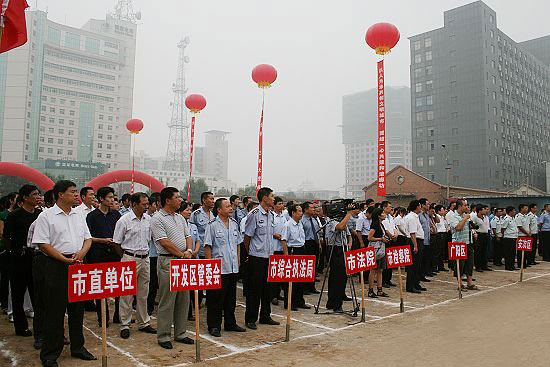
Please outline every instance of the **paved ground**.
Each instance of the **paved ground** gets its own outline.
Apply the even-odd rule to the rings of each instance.
[[[291,343],[283,343],[285,331],[285,310],[280,306],[273,306],[273,317],[283,323],[278,327],[259,325],[258,331],[242,333],[224,333],[221,338],[213,338],[207,333],[205,322],[201,326],[201,351],[205,366],[232,366],[237,364],[251,366],[339,366],[349,361],[374,365],[397,366],[405,363],[426,366],[510,366],[525,362],[534,367],[549,365],[550,351],[548,347],[550,323],[550,263],[546,262],[526,270],[523,283],[518,283],[519,272],[503,272],[502,267],[493,272],[475,273],[480,290],[466,292],[462,300],[457,300],[456,281],[449,273],[441,273],[426,285],[430,291],[419,295],[406,294],[404,315],[399,313],[399,292],[395,287],[389,291],[391,298],[382,300],[367,299],[367,323],[356,323],[361,319],[343,315],[314,314],[313,310],[302,310],[292,313]],[[156,337],[133,330],[129,340],[121,340],[117,324],[108,328],[109,366],[173,367],[193,364],[195,350],[193,346],[175,344],[173,351],[166,351],[156,344]],[[13,327],[3,316],[0,322],[0,366],[39,366],[38,353],[32,347],[32,338],[21,338],[14,335]],[[100,353],[99,329],[94,313],[85,313],[86,347],[98,357]],[[59,361],[62,367],[101,366],[101,361],[83,362],[71,358],[66,347]],[[244,316],[243,298],[239,296],[236,319],[242,324]],[[308,303],[317,303],[317,297],[307,296]],[[351,309],[351,303],[346,301],[345,308]],[[201,321],[205,319],[205,309],[201,313]],[[326,294],[320,304],[326,303]],[[188,329],[194,329],[191,322]]]

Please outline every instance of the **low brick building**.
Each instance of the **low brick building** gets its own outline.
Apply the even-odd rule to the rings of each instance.
[[[377,197],[377,181],[372,182],[371,184],[363,188],[365,200],[371,198],[377,201],[388,200],[392,202],[394,206],[407,206],[410,201],[415,199],[426,198],[431,202],[447,204],[447,186],[430,180],[400,165],[395,167],[386,174],[386,197]],[[454,198],[483,196],[484,197],[496,195],[501,196],[508,196],[510,193],[496,191],[450,186],[450,199]]]

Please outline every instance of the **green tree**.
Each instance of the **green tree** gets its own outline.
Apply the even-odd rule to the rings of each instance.
[[[209,189],[204,179],[201,178],[197,179],[191,179],[191,193],[190,198],[191,202],[196,203],[200,203],[200,197],[202,193],[209,190]],[[185,200],[187,197],[187,190],[189,181],[187,181],[183,189],[181,190],[180,194]]]
[[[18,192],[21,186],[27,184],[31,184],[31,183],[19,177],[13,176],[2,175],[0,178],[0,197],[8,194],[12,192]]]
[[[253,198],[257,197],[256,196],[256,187],[253,185],[248,185],[243,188],[239,188],[237,192],[238,195],[241,196],[249,196]]]
[[[228,197],[232,195],[232,194],[228,189],[224,188],[222,188],[216,192],[216,196]]]

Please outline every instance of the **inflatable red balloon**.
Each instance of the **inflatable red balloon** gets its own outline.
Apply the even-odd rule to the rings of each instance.
[[[259,88],[269,88],[274,81],[275,81],[277,77],[277,73],[276,69],[272,66],[267,64],[260,64],[255,67],[252,71],[252,78],[255,83],[257,83]]]
[[[186,107],[193,113],[198,113],[203,109],[205,108],[206,104],[206,100],[202,95],[198,94],[191,94],[186,97],[185,102]]]
[[[126,127],[128,131],[130,131],[131,134],[137,134],[143,129],[144,125],[143,121],[142,121],[139,119],[131,119],[126,123]]]
[[[368,28],[365,38],[366,41],[369,46],[376,51],[376,53],[380,55],[384,55],[390,52],[393,47],[397,44],[400,38],[400,34],[397,28],[393,24],[387,23],[377,23]]]

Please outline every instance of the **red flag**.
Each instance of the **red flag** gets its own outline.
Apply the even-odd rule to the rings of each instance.
[[[26,0],[0,0],[1,5],[0,12],[0,26],[3,30],[0,43],[0,53],[2,53],[25,44],[27,41],[27,33],[25,17],[25,10],[28,6]]]

